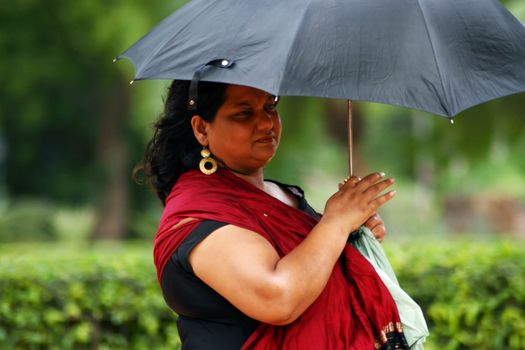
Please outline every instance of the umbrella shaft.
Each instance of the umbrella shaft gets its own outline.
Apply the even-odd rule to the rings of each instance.
[[[348,110],[347,108],[348,114],[348,143],[349,171],[349,176],[353,176],[354,175],[353,168],[353,142],[352,121],[352,101],[348,99]]]

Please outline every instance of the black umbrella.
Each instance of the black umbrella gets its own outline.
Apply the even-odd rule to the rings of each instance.
[[[525,91],[525,27],[495,0],[292,0],[281,1],[260,0],[194,0],[167,18],[119,57],[132,59],[136,69],[135,79],[192,79],[197,71],[201,80],[239,84],[255,87],[276,95],[325,97],[372,101],[414,108],[445,116],[452,117],[467,108],[498,97]]]

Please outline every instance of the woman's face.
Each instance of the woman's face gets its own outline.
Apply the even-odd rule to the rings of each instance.
[[[215,158],[223,163],[227,167],[235,171],[246,174],[250,174],[264,167],[274,156],[279,144],[281,133],[281,121],[276,109],[276,102],[273,96],[263,91],[250,87],[234,85],[229,85],[226,90],[226,99],[224,103],[219,109],[213,122],[209,123],[204,122],[205,142]]]

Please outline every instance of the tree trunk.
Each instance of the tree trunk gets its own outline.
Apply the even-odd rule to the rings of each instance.
[[[95,240],[100,239],[118,240],[125,237],[127,228],[127,212],[129,192],[129,181],[128,152],[125,135],[125,121],[129,107],[129,85],[121,83],[104,105],[100,114],[100,118],[97,145],[97,155],[99,167],[102,174],[95,223],[91,238]]]

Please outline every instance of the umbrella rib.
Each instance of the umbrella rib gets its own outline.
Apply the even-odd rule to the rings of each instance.
[[[428,25],[427,19],[421,5],[421,0],[417,0],[417,3],[422,16],[425,27],[425,30],[429,41],[433,56],[435,65],[438,73],[444,98],[447,100],[443,77],[437,57],[433,42]],[[440,101],[442,107],[447,115],[451,116],[450,112],[447,107],[446,103],[443,103],[443,101]],[[449,101],[444,101],[447,102]]]

